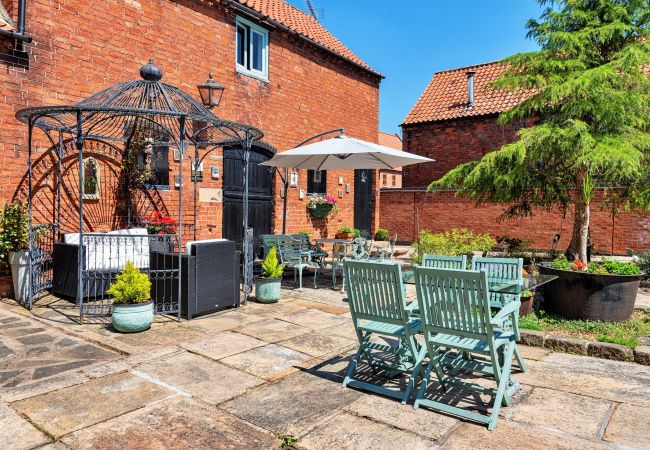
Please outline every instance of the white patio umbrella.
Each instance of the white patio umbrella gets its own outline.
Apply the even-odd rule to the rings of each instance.
[[[349,169],[394,169],[398,167],[414,164],[434,161],[432,159],[365,141],[343,135],[302,146],[278,153],[271,158],[260,164],[275,167],[282,167],[299,169],[322,170]]]

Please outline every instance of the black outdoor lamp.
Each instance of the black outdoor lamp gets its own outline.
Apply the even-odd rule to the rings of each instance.
[[[219,105],[223,95],[225,88],[213,80],[213,74],[210,72],[208,80],[204,83],[197,86],[200,94],[203,105],[211,109],[214,107]]]

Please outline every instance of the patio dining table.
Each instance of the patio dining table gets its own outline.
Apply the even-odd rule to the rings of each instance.
[[[529,274],[524,276],[521,284],[514,280],[506,280],[502,278],[488,278],[488,285],[490,292],[509,294],[519,294],[526,290],[531,290],[539,287],[558,278],[558,277],[554,275]],[[415,271],[403,271],[403,280],[405,284],[415,284]]]

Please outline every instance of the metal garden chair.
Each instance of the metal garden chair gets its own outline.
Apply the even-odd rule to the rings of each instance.
[[[520,386],[511,380],[511,367],[516,345],[514,332],[503,330],[502,326],[507,317],[518,314],[519,301],[510,302],[493,317],[491,316],[489,286],[486,272],[415,267],[415,278],[425,341],[430,361],[424,371],[423,378],[414,403],[414,409],[423,406],[486,424],[489,430],[493,430],[497,421],[500,407],[508,405],[512,396]],[[474,392],[490,395],[493,402],[491,414],[482,414],[438,401],[425,398],[426,390],[433,370],[445,392],[450,385]],[[494,379],[497,388],[462,380],[457,375],[462,372],[477,373]]]
[[[347,373],[342,385],[355,387],[398,398],[405,404],[414,386],[417,373],[427,349],[416,341],[415,336],[421,329],[420,320],[412,316],[406,305],[402,281],[401,267],[397,264],[345,260],[344,265],[346,289],[353,322],[359,342],[359,348],[349,365]],[[363,356],[375,374],[384,369],[386,376],[390,378],[399,373],[409,374],[410,379],[403,392],[376,385],[354,378],[359,361]],[[379,343],[370,339],[381,335],[397,341],[393,344]]]
[[[286,239],[278,242],[278,247],[281,263],[287,268],[292,268],[294,272],[294,287],[296,283],[296,275],[298,275],[299,281],[299,289],[302,289],[302,276],[304,268],[308,268],[314,271],[314,288],[317,288],[317,277],[322,268],[318,262],[312,261],[309,255],[309,250],[305,245],[303,241],[290,239]]]
[[[471,264],[472,270],[482,270],[486,271],[489,279],[492,284],[504,283],[514,283],[523,284],[523,258],[507,258],[479,257],[473,256]],[[492,308],[499,309],[513,301],[519,301],[519,294],[514,294],[490,292],[490,304]],[[517,340],[520,340],[519,321],[519,316],[515,315],[511,321],[506,322],[505,326],[512,329]],[[519,350],[517,348],[515,355],[518,367],[525,372],[526,368],[523,358]]]
[[[429,254],[423,254],[421,266],[424,267],[445,269],[464,270],[467,268],[467,255],[455,256],[445,256]]]
[[[343,282],[343,286],[345,286],[345,272],[343,269],[343,262],[347,259],[361,261],[368,261],[370,252],[369,241],[364,238],[355,238],[348,244],[339,244],[334,246],[333,251],[333,256],[334,256],[332,265],[333,277],[333,287],[336,287],[337,277],[337,272],[342,273]],[[348,247],[350,248],[348,252]]]

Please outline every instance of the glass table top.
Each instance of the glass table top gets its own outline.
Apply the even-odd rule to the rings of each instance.
[[[513,294],[519,294],[526,290],[531,290],[541,286],[558,278],[556,275],[534,275],[530,274],[523,277],[523,283],[521,284],[512,280],[506,280],[502,278],[488,278],[488,282],[490,291],[493,292]],[[415,284],[414,271],[403,271],[403,280],[405,284]]]

